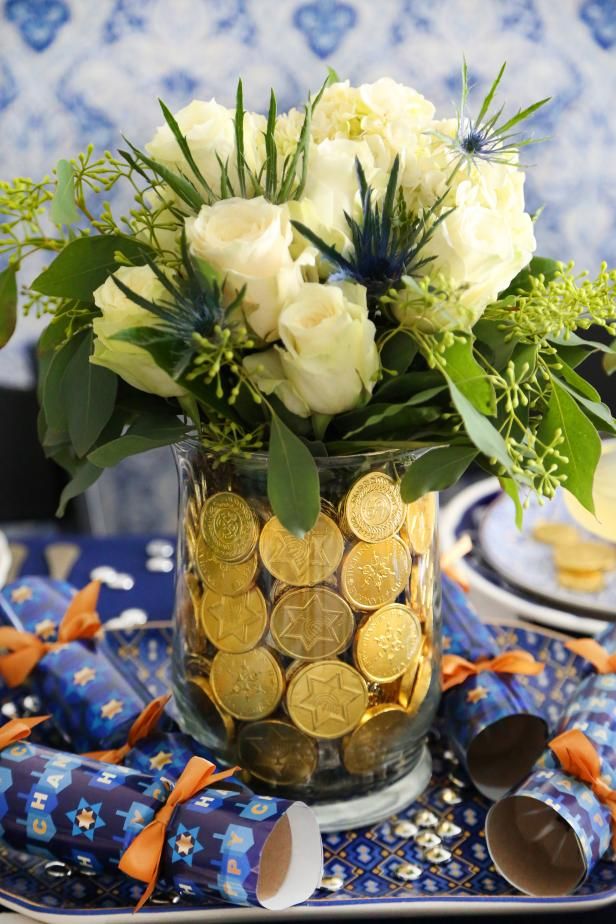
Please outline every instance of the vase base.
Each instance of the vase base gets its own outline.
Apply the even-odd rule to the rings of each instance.
[[[325,803],[312,803],[311,808],[315,812],[321,832],[343,831],[366,825],[371,825],[384,821],[410,804],[425,790],[430,780],[432,771],[432,761],[429,749],[424,745],[419,760],[413,770],[384,789],[360,797]]]

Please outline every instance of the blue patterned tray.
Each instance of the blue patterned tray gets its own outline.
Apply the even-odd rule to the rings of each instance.
[[[432,745],[434,772],[430,787],[419,800],[390,821],[371,827],[324,836],[326,867],[323,888],[305,905],[287,912],[284,917],[311,916],[322,912],[372,917],[379,911],[401,915],[482,912],[530,908],[538,910],[589,910],[616,900],[616,864],[601,862],[576,896],[534,899],[520,895],[495,872],[488,854],[483,831],[488,802],[470,788],[464,774],[444,742],[435,737]],[[141,888],[112,875],[56,877],[46,860],[20,854],[5,849],[0,851],[0,904],[40,920],[59,922],[95,914],[98,924],[136,921],[131,912]],[[526,648],[547,664],[537,687],[537,702],[555,717],[576,685],[573,657],[555,635],[511,625],[503,625],[500,645]],[[121,660],[143,680],[155,696],[167,691],[171,632],[169,623],[154,623],[137,630],[108,633]],[[253,915],[264,920],[270,912],[223,905],[216,899],[198,908],[161,895],[159,904],[153,904],[140,913],[149,920],[174,921],[242,920]],[[421,841],[432,839],[441,831],[441,851],[433,851]],[[448,822],[448,836],[444,836],[442,822]]]

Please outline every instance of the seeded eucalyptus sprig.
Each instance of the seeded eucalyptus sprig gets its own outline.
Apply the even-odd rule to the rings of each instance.
[[[478,161],[502,164],[511,163],[512,157],[518,155],[521,148],[545,140],[541,139],[524,138],[519,131],[512,130],[519,125],[549,101],[550,97],[542,99],[519,111],[515,115],[500,122],[504,109],[504,105],[495,111],[491,111],[495,95],[505,71],[506,61],[501,67],[497,76],[491,85],[483,101],[477,116],[473,118],[466,113],[470,88],[466,60],[463,59],[461,96],[457,117],[456,133],[454,137],[437,131],[431,133],[450,148],[453,166],[453,174],[464,165],[468,170]]]

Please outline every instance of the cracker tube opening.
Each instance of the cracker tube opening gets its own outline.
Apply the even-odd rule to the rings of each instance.
[[[544,750],[547,740],[548,731],[546,722],[539,716],[524,713],[503,717],[479,732],[469,745],[467,756],[467,768],[473,783],[482,794],[493,801],[501,798],[520,782],[527,774]]]
[[[555,809],[545,803],[525,795],[511,795],[491,807],[486,820],[486,839],[491,857],[499,873],[516,888],[528,895],[542,897],[571,894],[586,877],[586,864],[582,848],[575,831]]]
[[[323,859],[322,841],[315,815],[304,803],[296,802],[291,805],[269,834],[262,851],[257,888],[257,897],[260,904],[269,910],[282,910],[307,900],[319,886],[322,877]]]

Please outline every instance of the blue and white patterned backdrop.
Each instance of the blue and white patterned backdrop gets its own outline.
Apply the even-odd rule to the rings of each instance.
[[[160,121],[156,100],[159,95],[174,109],[197,97],[214,97],[231,106],[237,75],[244,77],[249,107],[264,109],[270,85],[276,87],[281,107],[300,102],[307,88],[321,83],[327,64],[356,83],[386,74],[416,87],[435,102],[441,114],[450,114],[456,101],[461,57],[466,54],[479,94],[505,58],[509,64],[505,92],[512,109],[550,94],[554,101],[533,121],[534,136],[550,135],[550,141],[529,150],[528,207],[546,206],[537,229],[540,251],[596,269],[601,257],[616,263],[616,114],[616,0],[234,0],[0,0],[0,177],[43,174],[61,156],[71,155],[91,141],[99,148],[116,146],[122,132],[142,143]],[[0,380],[23,381],[26,368],[16,347],[0,359]],[[33,336],[30,323],[20,337]]]

